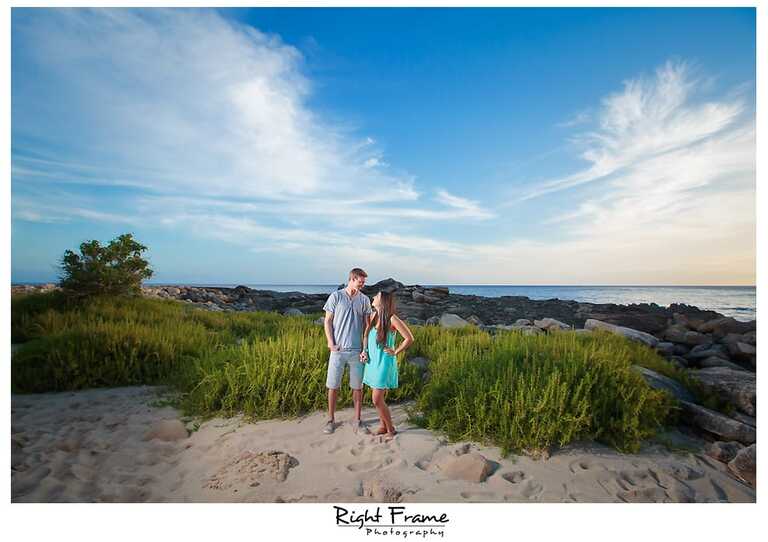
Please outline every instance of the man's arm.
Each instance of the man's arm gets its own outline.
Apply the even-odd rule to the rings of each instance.
[[[335,343],[333,333],[333,313],[326,310],[325,314],[324,325],[324,329],[327,341],[327,345],[330,351],[334,352],[339,350],[338,346]]]

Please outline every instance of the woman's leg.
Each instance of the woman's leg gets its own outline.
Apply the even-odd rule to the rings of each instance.
[[[373,401],[381,420],[382,425],[388,434],[394,434],[395,431],[393,426],[390,412],[385,400],[387,390],[385,389],[373,388]]]

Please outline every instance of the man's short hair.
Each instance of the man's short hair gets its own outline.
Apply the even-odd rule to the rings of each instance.
[[[353,268],[349,273],[349,281],[353,278],[367,278],[367,274],[363,269],[359,268]]]

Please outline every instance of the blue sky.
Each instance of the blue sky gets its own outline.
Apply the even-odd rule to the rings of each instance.
[[[157,282],[276,283],[339,283],[351,266],[365,267],[373,280],[391,276],[408,283],[493,284],[755,284],[755,18],[753,9],[446,9],[14,10],[12,15],[12,281],[44,281],[56,278],[56,263],[64,251],[88,239],[108,240],[128,230],[147,246]]]

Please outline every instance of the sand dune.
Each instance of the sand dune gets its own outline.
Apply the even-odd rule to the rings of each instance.
[[[470,443],[450,443],[435,433],[409,425],[403,406],[393,407],[393,417],[400,432],[393,440],[354,432],[348,423],[352,411],[341,411],[336,418],[340,425],[333,435],[321,434],[326,415],[317,413],[298,419],[248,423],[240,417],[185,423],[192,431],[187,438],[174,408],[157,406],[160,388],[130,387],[76,392],[12,396],[12,501],[17,502],[355,502],[359,501],[460,502],[755,502],[755,491],[730,475],[724,465],[700,453],[672,453],[660,444],[648,445],[638,454],[621,454],[601,445],[572,445],[553,454],[547,461],[518,456],[501,457],[499,449]],[[482,483],[447,478],[443,467],[450,458],[475,451],[491,461],[492,474]],[[700,449],[705,444],[673,432],[669,437]],[[373,428],[376,413],[366,408],[363,416]]]

